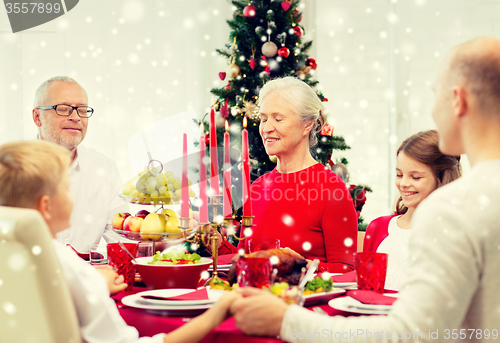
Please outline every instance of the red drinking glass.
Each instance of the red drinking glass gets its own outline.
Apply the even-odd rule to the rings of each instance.
[[[359,252],[354,254],[354,263],[356,271],[358,289],[367,290],[372,290],[378,293],[384,293],[384,289],[386,276],[388,255],[384,253],[368,252]]]
[[[127,285],[126,290],[132,290],[135,277],[135,266],[132,262],[132,258],[126,253],[118,243],[108,243],[107,247],[108,263],[111,266],[117,268],[117,273],[124,276],[124,280]],[[129,252],[135,257],[137,257],[138,249],[138,243],[122,243]]]
[[[248,253],[251,253],[257,251],[275,249],[279,249],[280,247],[280,240],[278,239],[249,239],[248,242]]]
[[[257,288],[270,287],[270,282],[272,267],[271,263],[269,258],[247,257],[242,256],[236,261],[237,277],[238,283],[240,287],[244,287],[248,286]]]

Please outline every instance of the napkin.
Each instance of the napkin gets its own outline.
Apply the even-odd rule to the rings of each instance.
[[[183,301],[204,300],[209,300],[208,294],[206,288],[201,288],[201,289],[181,295],[169,297],[165,297],[150,295],[141,295],[142,298],[154,300],[160,300],[179,301]]]
[[[227,265],[232,263],[232,260],[234,256],[239,255],[237,254],[228,254],[226,255],[218,255],[217,265]]]
[[[348,290],[347,295],[365,304],[376,305],[391,305],[398,299],[394,297],[385,296],[370,290],[354,290],[349,292]]]
[[[354,271],[350,271],[352,272],[348,272],[341,275],[332,275],[331,277],[333,282],[337,282],[341,283],[348,282],[356,282],[356,272]]]

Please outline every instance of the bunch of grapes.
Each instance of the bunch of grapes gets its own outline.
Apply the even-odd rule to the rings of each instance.
[[[168,204],[174,204],[179,202],[181,198],[181,193],[182,183],[180,177],[175,177],[173,172],[169,171],[159,174],[156,168],[152,168],[150,172],[146,169],[125,183],[123,189],[123,195],[129,196],[133,197],[132,201],[144,204],[157,204],[161,203]],[[195,197],[195,192],[189,188],[189,197]],[[192,182],[188,179],[188,185],[191,186]]]

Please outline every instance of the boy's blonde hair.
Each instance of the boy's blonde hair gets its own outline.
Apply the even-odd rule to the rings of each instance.
[[[45,141],[22,141],[4,144],[0,148],[0,205],[27,208],[34,208],[39,200],[44,195],[52,196],[55,192],[60,181],[68,169],[71,161],[70,152],[66,149],[56,144]]]

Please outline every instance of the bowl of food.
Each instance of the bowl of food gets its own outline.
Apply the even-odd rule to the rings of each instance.
[[[212,259],[200,257],[198,254],[192,254],[181,252],[173,251],[163,254],[158,252],[152,257],[142,257],[136,259],[136,269],[148,289],[183,288],[197,288],[203,272],[206,272],[212,263]]]

